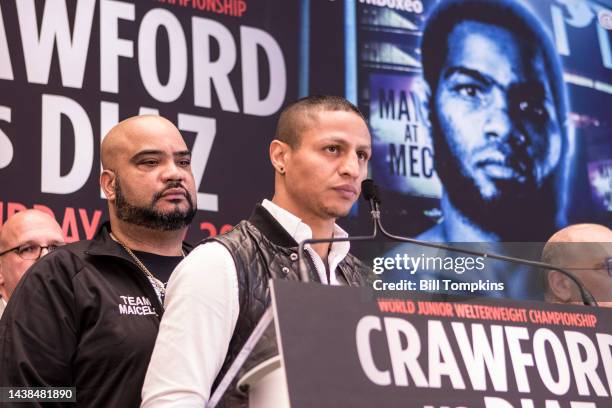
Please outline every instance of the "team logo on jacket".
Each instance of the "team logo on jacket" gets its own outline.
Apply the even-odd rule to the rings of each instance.
[[[157,315],[157,313],[151,302],[149,298],[142,296],[120,296],[122,302],[118,304],[119,312],[122,315],[139,315],[143,316],[150,315]]]

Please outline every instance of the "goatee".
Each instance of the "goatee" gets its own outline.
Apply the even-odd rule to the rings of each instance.
[[[176,182],[170,183],[161,191],[156,193],[152,199],[150,205],[146,207],[142,207],[136,206],[128,202],[123,194],[119,177],[117,176],[115,189],[116,199],[115,203],[116,209],[116,214],[119,219],[128,223],[160,231],[173,231],[181,229],[189,225],[195,215],[196,211],[190,194],[186,192],[185,196],[188,204],[188,209],[182,210],[177,206],[172,210],[168,212],[162,212],[155,209],[155,205],[162,196],[164,191],[171,188],[182,188],[181,184]]]

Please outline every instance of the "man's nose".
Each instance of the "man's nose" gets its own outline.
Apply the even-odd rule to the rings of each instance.
[[[163,172],[162,177],[164,181],[179,180],[185,180],[185,171],[182,167],[178,166],[176,162],[172,161],[169,161],[164,168]]]
[[[346,175],[352,178],[358,178],[360,174],[360,168],[359,159],[357,154],[353,152],[352,154],[347,154],[344,159],[340,170],[342,175]]]
[[[492,96],[487,112],[484,128],[485,135],[488,140],[496,140],[500,142],[513,144],[518,146],[525,144],[527,139],[521,126],[513,118],[506,95],[502,92],[495,92]]]

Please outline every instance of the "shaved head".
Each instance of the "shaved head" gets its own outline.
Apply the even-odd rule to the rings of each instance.
[[[612,231],[610,228],[597,224],[583,223],[585,224],[579,224],[571,225],[558,231],[549,238],[548,243],[563,242],[612,242]]]
[[[168,120],[160,116],[152,115],[141,115],[128,118],[120,122],[109,131],[102,142],[100,157],[103,169],[111,169],[115,168],[120,158],[126,154],[130,147],[138,146],[153,133],[169,131],[168,133],[180,134],[174,125]]]
[[[28,268],[35,263],[37,259],[23,259],[23,257],[29,258],[30,253],[38,253],[39,247],[54,247],[62,245],[64,241],[62,230],[56,220],[48,214],[39,210],[29,209],[20,212],[9,218],[0,231],[0,252],[10,251],[0,256],[0,294],[5,300],[9,299],[17,284]]]
[[[50,230],[54,232],[56,238],[62,238],[62,233],[61,228],[55,219],[51,216],[43,211],[32,209],[28,209],[17,213],[8,219],[0,230],[0,252],[8,249],[18,243],[18,237],[22,237],[28,235],[33,237],[40,232],[42,228]]]
[[[542,258],[544,262],[563,267],[563,265],[570,266],[569,263],[575,251],[570,251],[570,247],[585,247],[580,245],[570,245],[570,243],[612,243],[612,230],[602,225],[584,223],[586,224],[579,224],[571,225],[560,230],[551,236],[543,249]]]
[[[612,306],[612,259],[612,230],[602,225],[594,224],[575,224],[562,229],[551,236],[543,249],[542,256],[543,261],[566,270],[575,275],[594,296],[600,305]],[[575,285],[557,271],[545,271],[544,276],[545,296],[547,300],[566,303],[575,302],[580,302],[581,297]]]
[[[318,119],[318,114],[325,111],[342,111],[355,113],[365,122],[364,117],[357,107],[344,98],[336,96],[316,95],[300,99],[286,107],[281,113],[277,126],[275,138],[289,145],[293,148],[299,147],[300,141],[300,136],[306,131],[316,126]]]

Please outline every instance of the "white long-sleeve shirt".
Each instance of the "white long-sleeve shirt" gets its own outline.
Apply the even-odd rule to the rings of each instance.
[[[165,310],[156,342],[143,387],[141,407],[149,408],[156,407],[170,408],[175,407],[203,407],[209,399],[212,385],[224,362],[239,314],[239,301],[237,272],[232,256],[224,246],[216,242],[212,242],[197,246],[177,267],[169,280],[165,300]],[[297,242],[311,238],[312,230],[297,217],[268,200],[264,200],[262,205]],[[333,243],[328,256],[331,285],[339,285],[336,273],[337,266],[348,254],[350,246],[349,241]],[[328,283],[324,262],[312,248],[305,246],[306,250],[314,263],[321,282]],[[335,224],[334,237],[347,237],[347,233]]]
[[[6,302],[1,296],[0,298],[0,318],[1,318],[5,308],[6,308],[7,303]]]

